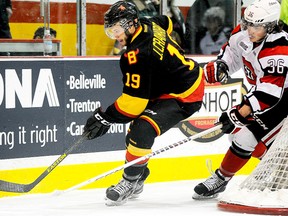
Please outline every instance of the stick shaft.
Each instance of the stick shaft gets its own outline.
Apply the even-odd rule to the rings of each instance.
[[[72,151],[86,139],[84,136],[82,136],[72,145],[50,165],[47,169],[38,176],[32,183],[28,184],[23,184],[0,180],[0,191],[13,192],[18,193],[22,193],[29,192],[54,170]]]
[[[193,140],[194,140],[208,134],[217,130],[221,129],[222,125],[223,124],[218,125],[186,138],[182,140],[166,146],[157,150],[156,150],[151,153],[136,159],[125,164],[108,171],[85,181],[67,189],[61,192],[65,193],[72,191],[87,185],[105,177],[126,168],[136,164],[139,162],[160,154],[174,148]]]

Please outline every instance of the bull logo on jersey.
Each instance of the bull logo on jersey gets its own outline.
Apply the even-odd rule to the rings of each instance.
[[[245,71],[245,74],[247,78],[251,80],[255,80],[252,74],[252,72],[249,67],[245,65],[244,67]]]
[[[137,54],[139,53],[139,49],[137,48],[136,50],[132,50],[126,53],[124,53],[124,58],[125,56],[128,60],[129,65],[136,64],[138,60],[137,59]]]
[[[241,59],[243,59],[244,67],[244,72],[248,82],[253,85],[257,84],[256,83],[256,77],[253,66],[252,65],[250,62],[243,58]]]

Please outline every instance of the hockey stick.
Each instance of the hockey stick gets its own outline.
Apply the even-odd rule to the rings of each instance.
[[[203,131],[199,133],[186,138],[182,140],[166,146],[154,151],[151,153],[141,157],[129,162],[122,165],[104,173],[87,180],[74,186],[60,192],[60,194],[72,191],[82,187],[96,181],[121,170],[131,166],[137,163],[150,158],[157,155],[174,148],[203,136],[222,128],[222,124],[217,124],[217,125],[209,129]]]
[[[74,143],[72,144],[70,148],[69,148],[50,165],[36,180],[29,184],[24,184],[16,183],[0,180],[0,191],[12,192],[19,193],[23,193],[31,191],[36,185],[37,185],[47,176],[67,157],[69,153],[70,153],[80,144],[85,140],[86,140],[86,136],[84,135],[83,135]]]

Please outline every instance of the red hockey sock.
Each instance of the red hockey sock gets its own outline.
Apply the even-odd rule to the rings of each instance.
[[[221,164],[220,168],[219,168],[221,173],[226,177],[230,177],[234,176],[234,174],[238,171],[248,162],[249,158],[242,158],[236,155],[229,149],[226,154]]]
[[[266,154],[267,150],[267,146],[262,142],[259,142],[256,146],[254,152],[253,150],[252,157],[254,157],[259,159],[263,159],[261,158]]]

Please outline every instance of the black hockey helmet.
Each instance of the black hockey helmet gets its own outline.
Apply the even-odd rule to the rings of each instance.
[[[111,38],[114,39],[113,37],[114,36],[109,33],[109,29],[117,24],[125,30],[123,31],[127,34],[129,28],[133,25],[137,28],[138,28],[139,24],[139,13],[137,7],[132,3],[124,1],[119,1],[115,3],[114,3],[105,14],[104,17],[104,26],[106,34]],[[135,19],[137,19],[136,23]]]

